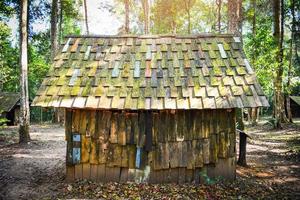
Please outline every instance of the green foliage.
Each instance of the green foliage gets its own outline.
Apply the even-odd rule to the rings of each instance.
[[[80,0],[62,0],[61,3],[62,3],[61,8],[62,6],[62,12],[61,21],[62,19],[61,26],[61,36],[60,40],[62,40],[64,36],[72,34],[74,35],[78,35],[81,33],[80,24],[80,20],[82,20],[82,15],[81,17],[79,8],[80,9],[82,5],[82,1]]]
[[[4,89],[8,89],[10,91],[16,91],[18,83],[17,84],[18,79],[17,77],[16,70],[18,67],[18,52],[17,48],[13,47],[12,44],[10,37],[11,35],[11,31],[8,27],[4,22],[0,22],[0,69],[1,67],[0,74],[0,89],[2,85]]]
[[[8,120],[2,116],[3,111],[1,109],[0,111],[0,129],[5,127],[6,123],[10,121]]]
[[[276,67],[274,60],[276,55],[276,48],[272,34],[271,26],[272,26],[272,19],[262,18],[264,19],[258,19],[258,25],[256,30],[256,34],[255,36],[250,32],[244,36],[244,49],[247,56],[251,61],[252,65],[256,72],[258,78],[266,94],[270,97],[273,93],[273,74]]]

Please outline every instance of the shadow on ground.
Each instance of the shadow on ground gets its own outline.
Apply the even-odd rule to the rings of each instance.
[[[65,183],[65,156],[66,144],[64,140],[64,129],[56,125],[36,125],[31,127],[31,136],[33,141],[26,145],[21,145],[17,144],[17,131],[16,127],[8,128],[0,131],[0,199],[46,199],[87,198],[91,199],[95,198],[108,199],[295,199],[300,198],[300,190],[299,183],[300,179],[299,148],[300,128],[296,125],[286,125],[283,130],[274,130],[263,122],[255,127],[248,127],[247,132],[252,138],[249,142],[247,148],[248,152],[247,156],[249,167],[245,168],[241,167],[237,167],[237,180],[230,182],[221,180],[214,180],[209,185],[198,185],[188,184],[184,185],[168,184],[155,185],[127,183],[108,183],[104,184],[83,180],[72,183]]]

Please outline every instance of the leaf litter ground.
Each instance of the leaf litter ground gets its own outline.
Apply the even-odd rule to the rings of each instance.
[[[237,167],[237,179],[231,182],[222,180],[208,180],[208,184],[203,185],[187,184],[182,185],[172,184],[146,184],[124,183],[98,183],[91,181],[83,180],[72,183],[65,183],[65,154],[66,144],[64,140],[64,129],[57,125],[32,125],[31,132],[32,142],[26,145],[21,145],[17,144],[17,127],[6,128],[0,131],[0,199],[113,199],[206,199],[300,199],[300,124],[298,120],[298,125],[287,125],[281,130],[272,130],[270,126],[262,122],[257,127],[248,127],[247,132],[253,137],[249,141],[247,148],[248,152],[247,157],[249,167]]]

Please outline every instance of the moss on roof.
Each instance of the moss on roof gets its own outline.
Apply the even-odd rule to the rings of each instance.
[[[2,92],[0,92],[0,113],[1,111],[3,112],[7,112],[11,111],[12,108],[19,102],[20,98],[20,94],[18,93]]]
[[[264,95],[252,69],[246,58],[239,41],[231,35],[200,35],[188,36],[163,35],[159,36],[69,36],[61,47],[53,65],[43,83],[32,105],[46,107],[62,107],[110,109],[205,109],[270,106]]]

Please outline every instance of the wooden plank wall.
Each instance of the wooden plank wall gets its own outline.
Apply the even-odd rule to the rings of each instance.
[[[66,117],[67,163],[67,178],[70,180],[84,178],[98,180],[103,182],[112,181],[129,181],[170,182],[189,182],[199,180],[199,174],[204,165],[215,165],[221,157],[223,159],[235,157],[235,121],[234,110],[193,110],[185,111],[181,110],[126,112],[122,111],[69,110],[68,110],[66,110]],[[80,134],[81,138],[81,154],[80,163],[74,165],[72,158],[72,149],[75,144],[72,140],[73,134]]]

